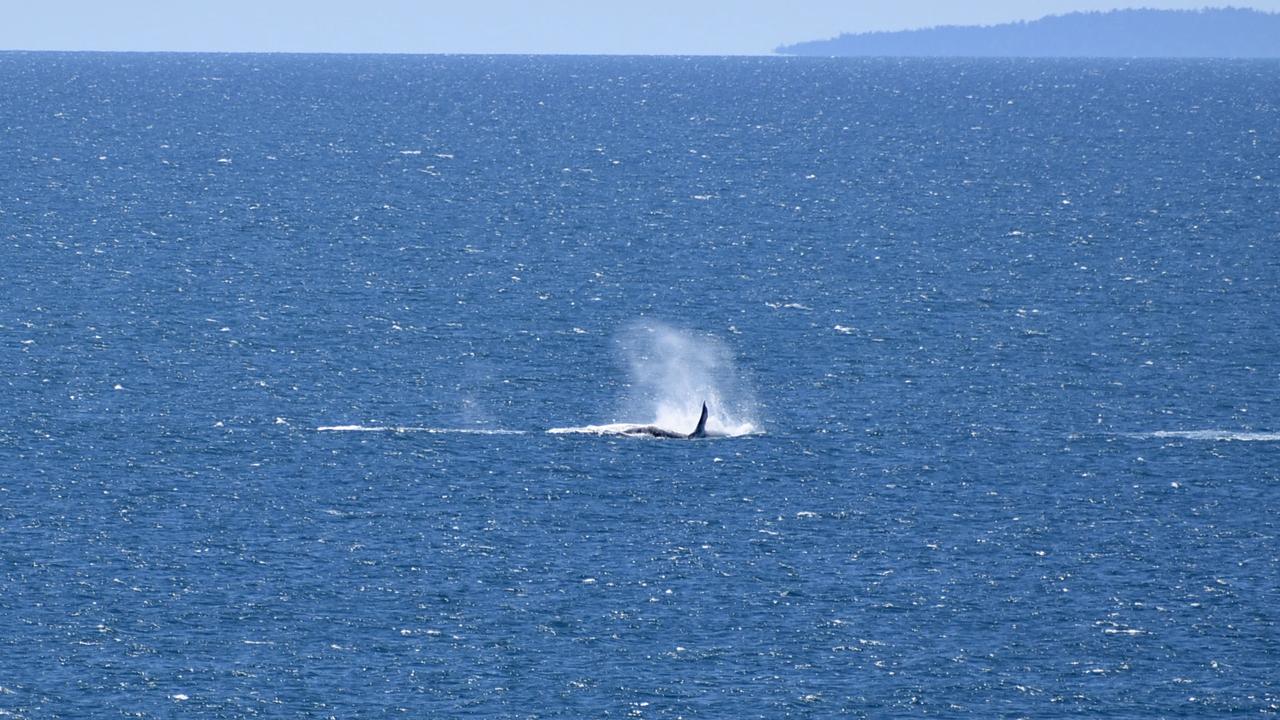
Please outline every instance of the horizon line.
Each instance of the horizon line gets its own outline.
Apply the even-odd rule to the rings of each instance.
[[[1109,60],[1113,61],[1146,60],[1210,61],[1251,62],[1258,61],[1279,62],[1280,57],[1266,56],[1249,57],[1231,56],[1086,55],[1024,56],[996,55],[864,55],[837,56],[795,55],[773,51],[765,53],[627,53],[520,52],[510,51],[486,52],[380,51],[286,50],[132,50],[0,49],[0,55],[39,54],[118,55],[199,55],[222,56],[381,56],[404,57],[471,58],[498,57],[525,58],[537,57],[558,58],[760,58],[805,61],[829,61],[890,59],[895,60],[913,59],[934,61],[947,60]]]
[[[515,51],[407,51],[385,50],[235,50],[115,49],[60,49],[0,48],[0,54],[171,54],[208,55],[333,55],[338,56],[361,55],[460,57],[483,57],[500,56],[523,57],[787,57],[772,51],[726,53],[709,51],[669,52],[571,52]]]

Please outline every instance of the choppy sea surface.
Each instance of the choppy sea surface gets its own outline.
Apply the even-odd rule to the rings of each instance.
[[[1273,62],[1037,61],[21,54],[0,54],[0,717],[180,717],[793,718],[808,717],[1206,717],[1275,714],[1280,702],[1280,64]],[[687,441],[615,434],[636,423],[689,432],[705,399],[714,437]]]

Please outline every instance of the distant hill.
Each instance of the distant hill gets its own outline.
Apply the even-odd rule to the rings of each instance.
[[[1061,57],[1280,58],[1280,14],[1247,9],[1223,8],[1199,10],[1122,10],[1049,16],[1035,21],[986,26],[945,26],[909,31],[844,34],[832,39],[804,42],[777,48],[776,53],[803,56],[943,56],[966,57]]]

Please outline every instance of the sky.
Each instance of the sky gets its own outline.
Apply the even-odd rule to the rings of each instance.
[[[910,29],[945,24],[991,24],[1073,11],[1139,7],[1188,9],[1206,6],[1206,0],[977,0],[965,3],[954,0],[643,0],[623,3],[609,0],[123,0],[6,0],[0,31],[0,49],[147,51],[609,54],[767,54],[780,44],[832,37],[843,32]],[[1280,0],[1233,1],[1218,3],[1280,12]]]

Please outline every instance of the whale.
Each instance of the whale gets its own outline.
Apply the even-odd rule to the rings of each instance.
[[[677,439],[693,439],[706,437],[706,424],[708,417],[708,406],[703,402],[699,420],[693,432],[687,434],[674,431],[654,425],[643,425],[630,427],[622,430],[620,434],[627,435],[646,435],[660,438]]]

